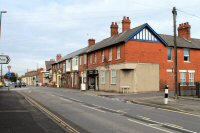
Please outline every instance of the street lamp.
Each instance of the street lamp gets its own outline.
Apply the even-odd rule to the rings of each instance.
[[[3,13],[7,13],[7,11],[1,11],[0,14],[0,39],[1,37],[1,27],[2,15]],[[3,81],[2,78],[2,63],[1,66],[1,81]]]

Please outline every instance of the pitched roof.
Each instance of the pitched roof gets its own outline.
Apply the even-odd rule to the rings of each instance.
[[[54,61],[45,61],[46,71],[47,69],[47,71],[51,69],[51,65],[56,62]]]
[[[105,39],[95,44],[94,47],[93,47],[89,50],[87,51],[90,52],[100,49],[113,45],[119,43],[125,42],[130,36],[131,35],[136,32],[140,29],[146,25],[147,24],[142,24],[144,25],[141,25],[132,29],[126,31],[113,36]]]
[[[80,55],[86,53],[88,53],[86,52],[90,49],[87,45],[87,47],[85,47],[76,51],[73,52],[64,56],[61,61],[58,62],[61,62],[68,59],[72,58],[78,55]]]
[[[200,39],[191,38],[191,41],[189,41],[183,38],[179,37],[177,37],[177,47],[188,48],[196,49],[200,49]],[[174,45],[174,37],[172,35],[168,35],[160,34],[158,35],[169,44],[167,45],[173,47]]]

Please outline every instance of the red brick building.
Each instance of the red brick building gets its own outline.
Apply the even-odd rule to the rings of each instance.
[[[122,32],[119,34],[118,28],[118,24],[113,22],[110,27],[111,31],[111,36],[99,42],[95,43],[95,39],[89,39],[89,46],[67,55],[62,61],[66,62],[66,84],[66,88],[74,88],[91,89],[109,91],[115,91],[120,92],[124,88],[129,88],[129,92],[154,91],[163,90],[165,85],[169,85],[170,90],[174,90],[174,80],[173,69],[174,63],[173,36],[169,35],[158,34],[146,23],[132,29],[130,28],[131,21],[128,17],[124,17],[122,21]],[[200,80],[199,70],[200,66],[198,59],[200,58],[200,39],[191,38],[190,31],[191,26],[187,23],[179,24],[177,42],[178,48],[178,75],[180,84],[183,86],[187,85],[194,86],[195,82]],[[73,62],[74,60],[77,67],[73,71]],[[53,65],[52,65],[52,70],[57,68]]]

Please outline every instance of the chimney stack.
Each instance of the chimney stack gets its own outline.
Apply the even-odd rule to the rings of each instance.
[[[191,36],[190,31],[191,27],[188,22],[180,24],[179,23],[178,32],[178,36],[185,39],[189,41],[191,40]]]
[[[93,47],[95,44],[95,39],[89,39],[88,41],[89,47]]]
[[[128,30],[130,30],[130,26],[131,22],[129,18],[129,17],[124,16],[124,17],[122,21],[122,32],[124,32]]]
[[[60,61],[62,58],[61,54],[57,54],[57,59],[56,57],[57,61]]]
[[[117,35],[118,33],[118,26],[117,22],[114,23],[113,21],[110,27],[111,29],[111,36]]]

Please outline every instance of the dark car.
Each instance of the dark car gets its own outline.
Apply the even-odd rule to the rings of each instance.
[[[15,88],[17,88],[17,87],[21,88],[22,85],[21,82],[17,82],[19,83],[15,83]]]

